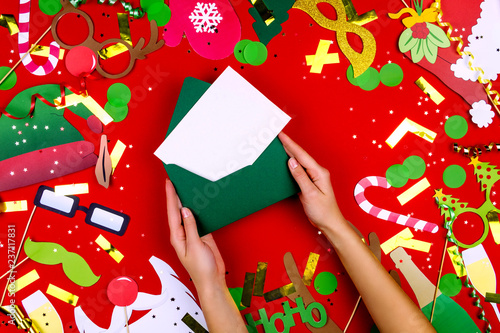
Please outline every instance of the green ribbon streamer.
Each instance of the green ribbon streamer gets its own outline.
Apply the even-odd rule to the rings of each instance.
[[[486,322],[486,326],[485,333],[491,333],[492,328],[489,321],[485,315],[484,308],[481,304],[479,296],[477,294],[476,290],[470,282],[468,274],[464,282],[464,286],[472,290],[469,296],[473,298],[473,305],[479,308],[480,312],[478,316],[479,319]],[[451,219],[447,222],[445,218],[444,227],[446,228],[448,241],[456,244],[455,240],[451,237],[452,233],[451,230],[451,226],[457,217],[453,209],[449,206],[445,204],[439,204],[439,199],[435,197],[436,204],[438,204],[438,208],[447,208]],[[458,245],[454,250],[453,254],[460,256],[460,263],[459,263],[462,268],[466,268],[463,265],[463,259],[462,255],[458,250]]]
[[[123,6],[126,12],[127,11],[128,12],[130,16],[137,19],[143,17],[145,13],[141,8],[135,8],[128,2],[124,0],[120,0],[120,2]],[[87,0],[69,0],[72,5],[76,8],[77,8],[81,5],[85,4]],[[108,5],[112,6],[113,5],[118,1],[116,0],[107,0],[108,1]],[[96,1],[100,4],[105,4],[106,0],[98,0]]]

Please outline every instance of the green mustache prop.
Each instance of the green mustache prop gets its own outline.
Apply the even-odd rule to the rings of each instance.
[[[99,280],[100,276],[96,276],[92,271],[87,262],[79,255],[68,251],[60,245],[56,243],[46,242],[32,242],[29,237],[24,244],[24,251],[29,258],[41,264],[52,265],[62,264],[62,267],[65,274],[69,279],[78,285],[85,287],[91,286]]]

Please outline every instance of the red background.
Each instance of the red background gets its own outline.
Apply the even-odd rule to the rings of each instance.
[[[368,215],[355,202],[353,193],[356,182],[367,176],[384,176],[388,167],[403,162],[410,154],[422,157],[428,166],[424,175],[432,186],[402,207],[395,197],[419,180],[411,180],[402,189],[367,189],[367,197],[374,205],[442,225],[443,220],[433,199],[433,189],[444,188],[444,192],[476,207],[484,202],[484,196],[475,180],[468,158],[452,151],[453,141],[444,132],[445,118],[459,113],[469,121],[469,132],[457,142],[466,145],[486,144],[497,139],[498,118],[487,129],[480,129],[470,121],[469,106],[434,76],[397,51],[397,41],[404,28],[400,21],[388,19],[387,12],[395,12],[404,7],[400,1],[357,1],[353,3],[359,14],[375,9],[379,19],[364,26],[376,36],[377,52],[372,66],[378,70],[389,61],[399,64],[404,72],[404,81],[397,88],[381,85],[372,91],[365,91],[350,84],[344,76],[349,63],[336,44],[335,32],[320,27],[304,12],[291,8],[289,20],[282,25],[283,31],[268,44],[269,57],[262,66],[241,65],[233,56],[217,61],[205,59],[191,50],[187,39],[175,48],[165,46],[136,63],[131,74],[117,80],[105,79],[88,81],[88,93],[104,107],[108,87],[115,82],[125,83],[133,91],[128,116],[124,121],[106,126],[105,130],[112,148],[117,139],[125,142],[127,148],[113,176],[111,185],[108,190],[97,184],[93,168],[43,183],[48,186],[76,183],[89,183],[91,193],[80,196],[82,206],[95,202],[130,214],[131,222],[124,236],[115,236],[85,224],[82,212],[71,219],[41,209],[37,210],[27,235],[36,241],[56,242],[85,258],[96,274],[102,274],[99,283],[87,288],[79,287],[68,280],[60,267],[47,266],[28,261],[17,269],[17,278],[36,268],[41,278],[15,295],[17,303],[38,289],[45,292],[49,282],[80,296],[79,305],[99,326],[108,327],[113,307],[105,296],[105,287],[115,276],[128,275],[137,281],[141,292],[160,293],[159,281],[148,260],[153,254],[169,263],[190,290],[196,291],[169,242],[164,189],[165,171],[161,162],[152,154],[163,140],[184,78],[190,76],[212,83],[227,66],[231,66],[293,118],[285,131],[331,172],[333,185],[342,212],[366,236],[375,230],[382,243],[404,228]],[[325,306],[330,317],[343,329],[358,298],[358,294],[326,239],[307,221],[297,196],[276,204],[213,233],[226,264],[228,287],[243,287],[245,272],[254,272],[259,261],[269,262],[265,291],[272,290],[290,282],[283,267],[283,254],[291,251],[301,272],[304,268],[309,252],[319,253],[320,259],[316,272],[330,271],[338,277],[338,287],[334,294],[322,296],[309,286],[312,295]],[[40,184],[0,193],[0,201],[29,200],[28,211],[0,214],[0,274],[7,270],[7,225],[15,223],[17,247],[21,245],[21,237],[32,209],[34,196]],[[77,86],[78,80],[69,74],[61,60],[53,73],[41,77],[32,75],[21,65],[16,70],[18,81],[13,89],[0,92],[0,107],[4,108],[17,93],[34,85],[66,83]],[[119,37],[116,13],[124,11],[121,5],[99,5],[93,0],[79,8],[89,14],[95,25],[94,38],[98,41]],[[445,234],[443,228],[437,234],[414,231],[415,238],[433,243],[429,253],[407,250],[415,263],[432,282],[436,283]],[[479,1],[466,1],[443,7],[446,16],[461,18],[452,22],[466,38],[479,14]],[[438,133],[432,144],[409,133],[392,149],[384,142],[405,117]],[[334,40],[329,52],[339,52],[340,63],[325,65],[321,74],[313,74],[305,63],[305,55],[314,54],[320,39]],[[10,66],[18,60],[17,35],[10,36],[6,29],[0,29],[0,66]],[[252,28],[253,18],[249,15],[250,1],[238,0],[231,2],[242,24],[242,38],[258,40]],[[457,189],[446,188],[442,179],[443,169],[452,164],[462,165],[467,172],[466,184]],[[37,1],[32,1],[30,42],[34,42],[51,23],[52,18],[39,11]],[[48,296],[60,315],[66,332],[76,332],[72,306]],[[421,75],[447,98],[437,107],[414,83]],[[362,304],[349,328],[349,332],[369,332],[373,322]],[[118,264],[93,242],[101,233],[126,257]],[[281,299],[267,304],[262,298],[253,297],[251,308],[242,313],[252,312],[256,319],[258,309],[265,307],[269,316],[281,310]],[[484,323],[476,318],[478,312],[465,288],[454,299],[475,319],[478,327],[484,329]],[[480,218],[472,216],[469,224],[457,225],[457,235],[479,236],[483,231]],[[149,38],[149,23],[146,18],[130,22],[133,44],[141,37]],[[494,254],[497,246],[490,234],[483,243],[495,267],[500,267],[500,262]],[[99,135],[93,134],[82,121],[76,125],[86,139],[98,146]],[[18,2],[3,1],[0,13],[18,15]],[[485,312],[495,330],[500,325],[490,305],[484,302]],[[85,33],[68,24],[64,36],[85,38]],[[480,158],[496,166],[500,163],[497,151]],[[388,270],[396,268],[389,256],[382,254],[382,263]],[[442,274],[454,273],[450,260],[446,256]],[[308,331],[296,316],[297,325],[291,332]],[[412,290],[402,276],[403,289],[415,300]],[[49,33],[40,44],[47,45],[53,40]],[[134,321],[144,314],[135,312],[130,321]],[[140,1],[131,1],[137,7]],[[36,58],[42,64],[46,59]]]

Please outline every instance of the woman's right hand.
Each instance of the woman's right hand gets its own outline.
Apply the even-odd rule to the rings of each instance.
[[[331,183],[329,171],[321,166],[303,149],[289,137],[285,133],[281,132],[278,136],[290,158],[288,164],[291,173],[298,184],[301,190],[299,197],[307,216],[311,223],[322,231],[336,223],[345,221],[345,220],[337,204]]]

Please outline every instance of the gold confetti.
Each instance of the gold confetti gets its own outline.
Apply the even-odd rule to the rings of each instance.
[[[119,140],[118,140],[113,149],[110,155],[110,157],[112,165],[112,174],[114,173],[115,169],[123,154],[126,148],[125,144]]]
[[[50,51],[50,47],[46,46],[38,45],[36,45],[30,53],[30,54],[39,56],[48,57],[49,57]],[[59,54],[59,60],[63,60],[65,52],[65,49],[61,48],[60,47]]]
[[[310,73],[321,73],[324,64],[330,64],[339,63],[339,58],[338,53],[328,53],[329,48],[333,41],[329,40],[320,40],[318,45],[317,50],[315,55],[306,55],[306,60],[307,66],[311,66]]]
[[[360,15],[358,15],[351,0],[342,0],[342,1],[344,5],[348,21],[353,24],[359,25],[360,26],[366,24],[375,20],[379,18],[374,10],[370,10],[370,11]]]
[[[392,134],[389,137],[385,142],[393,149],[401,139],[409,132],[421,137],[421,138],[432,143],[434,140],[437,134],[434,132],[414,122],[407,118],[405,118]]]
[[[263,0],[250,0],[252,4],[257,11],[261,18],[265,23],[268,27],[275,19],[275,18],[267,7]]]
[[[430,184],[428,180],[424,176],[424,178],[415,184],[410,188],[398,196],[397,197],[397,198],[401,205],[404,205],[422,192],[426,189],[430,187]]]
[[[194,333],[208,333],[208,331],[195,319],[188,313],[186,313],[182,319],[182,323],[183,321],[193,332]]]
[[[245,272],[245,279],[243,287],[241,302],[241,305],[246,307],[250,307],[251,305],[251,300],[253,292],[253,288],[256,274],[247,272],[246,274]]]
[[[79,297],[64,290],[54,285],[50,284],[49,285],[46,292],[46,293],[75,307],[78,301]]]
[[[30,272],[15,280],[15,291],[17,292],[21,290],[35,281],[39,279],[39,275],[35,269]]]
[[[282,287],[272,290],[268,292],[264,293],[264,298],[266,302],[270,302],[280,298],[285,297],[295,292],[297,292],[293,283],[290,283]]]
[[[15,18],[14,15],[8,14],[0,14],[0,26],[7,28],[11,36],[12,35],[19,33],[19,29]]]
[[[27,200],[17,200],[19,201],[14,201],[0,202],[0,213],[15,212],[23,211],[27,211],[28,207]]]
[[[302,280],[306,286],[307,286],[311,285],[312,279],[316,269],[319,258],[319,254],[316,254],[311,252],[309,255],[308,261],[305,269],[304,272]]]
[[[121,39],[123,40],[132,46],[129,22],[128,21],[128,14],[124,13],[117,13],[118,18],[119,30]],[[108,59],[125,52],[129,50],[126,46],[120,43],[117,43],[106,48],[99,50],[98,53],[99,57],[104,60]]]
[[[258,265],[255,280],[253,295],[256,296],[263,296],[264,292],[264,287],[267,269],[267,263],[263,262],[259,262]]]
[[[66,104],[61,106],[61,96],[53,101],[57,105],[56,109],[64,108],[71,105],[75,105],[79,103],[83,103],[87,108],[90,111],[105,125],[107,125],[114,120],[92,97],[88,95],[87,96],[75,94],[70,94],[65,96]]]
[[[99,235],[95,242],[105,251],[119,264],[124,257],[124,256],[121,252],[116,249],[112,244],[101,235]]]
[[[88,183],[78,183],[80,184],[59,185],[54,186],[54,191],[56,196],[69,195],[85,194],[89,193],[89,188]]]
[[[445,99],[443,95],[442,95],[429,83],[422,77],[420,77],[415,83],[428,97],[438,105]]]
[[[452,246],[447,249],[448,254],[455,270],[456,274],[458,277],[462,277],[466,275],[466,270],[461,257],[459,253],[458,254],[458,250],[457,246]]]

